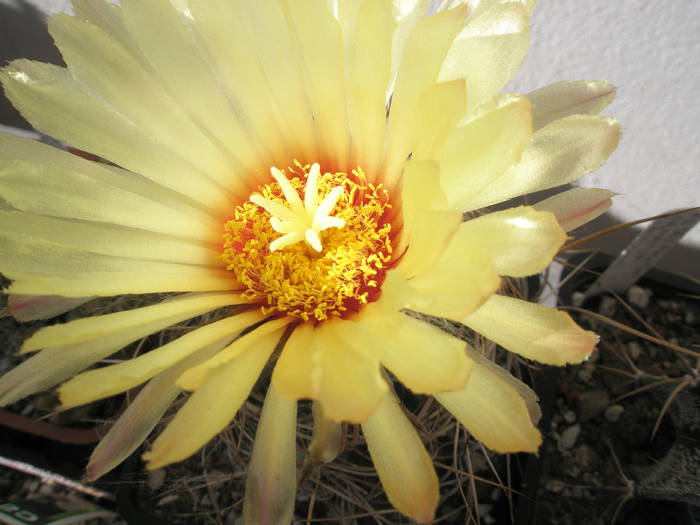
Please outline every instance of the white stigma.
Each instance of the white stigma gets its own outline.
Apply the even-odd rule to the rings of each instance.
[[[341,228],[346,225],[344,220],[329,215],[345,190],[340,186],[334,187],[319,203],[318,186],[318,178],[320,174],[320,165],[316,163],[310,167],[307,179],[303,202],[294,187],[280,170],[274,167],[270,170],[272,175],[280,186],[288,206],[265,198],[259,194],[251,194],[250,201],[263,208],[271,214],[270,223],[273,229],[283,235],[271,242],[269,248],[271,252],[304,240],[313,249],[317,252],[323,251],[319,233],[331,227]]]

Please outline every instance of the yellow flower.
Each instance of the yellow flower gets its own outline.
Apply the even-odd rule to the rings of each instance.
[[[525,58],[532,1],[451,1],[429,16],[427,0],[122,0],[121,8],[100,0],[74,0],[75,16],[55,15],[48,24],[68,68],[18,59],[0,74],[8,98],[37,129],[111,162],[95,163],[26,139],[3,135],[0,139],[0,270],[10,281],[11,309],[26,320],[54,314],[92,296],[184,292],[158,304],[44,327],[25,342],[22,352],[42,351],[0,379],[2,405],[58,384],[63,407],[80,405],[148,383],[97,448],[87,469],[92,478],[106,473],[140,445],[182,389],[193,392],[145,456],[151,469],[189,457],[229,424],[273,354],[277,356],[260,423],[248,479],[244,515],[248,523],[289,522],[294,503],[296,399],[314,399],[315,436],[309,453],[325,462],[335,457],[340,420],[360,423],[378,473],[393,506],[418,521],[430,521],[438,499],[438,482],[428,455],[392,392],[384,368],[416,393],[433,395],[488,447],[499,452],[536,451],[541,441],[534,393],[472,348],[425,321],[431,316],[457,321],[520,356],[555,365],[580,362],[595,348],[596,336],[577,327],[567,314],[502,295],[503,278],[537,274],[551,262],[570,230],[602,212],[610,204],[609,191],[574,189],[536,205],[485,214],[480,209],[526,193],[565,184],[599,167],[616,147],[620,130],[616,121],[594,115],[611,100],[614,91],[604,82],[562,82],[525,96],[498,93]],[[231,306],[223,317],[129,361],[84,371],[128,344],[184,320]]]

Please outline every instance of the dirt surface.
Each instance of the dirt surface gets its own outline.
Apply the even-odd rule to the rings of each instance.
[[[601,335],[599,348],[584,365],[567,367],[560,372],[550,428],[542,451],[542,474],[532,523],[557,525],[594,524],[625,524],[692,523],[690,502],[700,503],[699,464],[691,457],[700,444],[700,434],[686,414],[698,410],[698,359],[666,346],[633,335],[591,315],[574,313],[579,323]],[[698,350],[700,309],[697,298],[646,281],[620,295],[605,295],[586,302],[581,306],[599,315],[683,348]],[[677,455],[678,450],[691,460],[682,462]]]

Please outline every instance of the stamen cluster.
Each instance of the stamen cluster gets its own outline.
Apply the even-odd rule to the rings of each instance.
[[[243,295],[248,299],[261,302],[263,313],[281,313],[319,322],[332,316],[345,317],[359,310],[362,305],[377,299],[385,273],[392,261],[391,223],[388,219],[389,197],[386,190],[369,182],[361,167],[350,172],[319,173],[318,167],[296,163],[285,171],[273,169],[274,181],[260,187],[249,200],[235,207],[232,219],[226,222],[222,258],[228,270],[233,271],[246,289]],[[288,234],[299,221],[303,222],[305,234],[291,238]]]

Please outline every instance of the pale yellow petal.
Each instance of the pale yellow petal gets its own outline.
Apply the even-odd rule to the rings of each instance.
[[[616,89],[611,83],[604,81],[594,81],[581,80],[557,82],[528,93],[527,97],[531,100],[533,107],[533,129],[537,130],[554,121],[575,114],[597,114],[614,100],[616,93]]]
[[[315,328],[309,323],[303,323],[294,330],[284,346],[276,363],[272,376],[272,381],[280,393],[293,399],[310,398],[315,397],[316,392],[313,381],[314,371],[316,367]]]
[[[382,398],[386,395],[388,388],[380,370],[379,357],[372,347],[372,342],[368,333],[360,323],[346,320],[332,320],[319,326],[315,334],[318,363],[314,372],[314,386],[317,393],[314,398],[320,401],[325,415],[332,420],[359,423],[365,421],[374,411]]]
[[[573,188],[541,201],[533,205],[536,210],[552,212],[564,231],[571,231],[595,219],[609,209],[612,204],[611,197],[616,196],[614,192],[605,189],[591,188]]]
[[[391,0],[364,1],[361,5],[353,1],[346,1],[341,4],[339,19],[344,28],[344,33],[347,75],[349,82],[349,115],[352,134],[352,165],[359,165],[369,174],[375,178],[382,157],[386,122],[386,95],[390,80],[391,66],[392,38],[396,25],[392,12]],[[356,16],[348,15],[342,7],[352,12],[357,7]]]
[[[449,202],[450,208],[460,211],[476,208],[472,204],[473,199],[485,188],[514,164],[518,162],[531,137],[531,125],[530,104],[527,98],[513,95],[504,95],[483,106],[465,123],[453,130],[448,137],[444,148],[439,158],[441,175],[441,184]]]
[[[488,253],[479,247],[466,242],[460,242],[459,230],[452,238],[436,263],[423,273],[405,282],[400,286],[405,294],[401,299],[404,307],[435,316],[458,320],[472,312],[500,287],[500,279],[494,270],[492,261]],[[391,293],[391,288],[387,289],[388,282],[383,286],[383,291]],[[391,275],[392,280],[399,280],[395,275]]]
[[[80,222],[36,215],[18,211],[0,211],[0,237],[9,237],[20,243],[23,237],[28,236],[34,241],[66,248],[86,251],[97,254],[133,259],[208,266],[215,268],[220,265],[219,259],[220,251],[213,245],[152,232],[96,223]]]
[[[208,311],[218,308],[247,302],[239,294],[225,293],[214,293],[210,294],[186,294],[149,306],[98,316],[82,318],[66,323],[53,325],[42,328],[25,341],[22,347],[22,352],[29,352],[43,348],[76,343],[97,339],[124,330],[133,328],[150,323],[157,320],[177,316],[194,317]]]
[[[122,15],[126,29],[152,67],[154,74],[179,106],[194,118],[197,128],[210,139],[238,176],[244,177],[259,166],[261,161],[257,141],[253,141],[245,126],[238,118],[230,101],[222,90],[197,37],[197,27],[189,10],[183,2],[178,3],[167,0],[154,0],[146,2],[139,0],[125,0],[121,2]],[[222,181],[227,177],[225,171],[217,171],[213,176]]]
[[[230,340],[233,336],[263,319],[258,310],[232,316],[194,330],[167,344],[132,359],[126,360],[120,363],[88,371],[74,377],[62,385],[58,390],[62,408],[69,408],[91,402],[95,400],[111,396],[135,387],[163,371],[177,365],[192,354],[209,345],[214,344],[221,340]],[[193,362],[188,369],[198,364]],[[180,374],[185,373],[187,369],[183,369]]]
[[[538,273],[549,265],[567,237],[552,213],[538,211],[526,206],[520,206],[502,211],[490,213],[468,221],[462,226],[459,233],[455,238],[455,242],[464,242],[484,250],[491,256],[496,274],[515,277],[522,277]]]
[[[102,437],[91,455],[86,470],[86,478],[92,481],[102,476],[117,466],[131,455],[144,441],[182,391],[175,383],[176,378],[185,370],[208,358],[221,348],[225,343],[220,341],[202,349],[161,373],[148,382],[130,402],[127,407],[104,437]]]
[[[267,323],[242,336],[211,358],[203,363],[186,371],[178,380],[178,385],[185,390],[193,391],[199,388],[219,369],[233,361],[246,352],[255,351],[250,349],[263,343],[268,340],[270,334],[277,334],[278,339],[281,330],[285,328],[291,321],[288,317],[267,322]]]
[[[534,425],[526,400],[521,391],[528,388],[504,371],[496,372],[497,365],[488,366],[482,356],[472,351],[469,356],[474,360],[473,369],[465,388],[457,391],[435,394],[436,399],[459,420],[471,434],[489,448],[499,453],[536,452],[541,444],[542,440],[541,434]],[[532,403],[532,395],[530,390],[529,399]]]
[[[49,18],[49,30],[72,74],[85,88],[103,100],[147,135],[155,137],[170,150],[177,152],[194,172],[209,178],[241,197],[246,197],[249,192],[238,177],[232,175],[236,166],[198,127],[162,85],[132,56],[98,27],[73,17],[59,14]]]
[[[340,26],[327,4],[313,0],[285,0],[286,10],[295,34],[304,67],[304,76],[307,93],[318,131],[320,150],[332,153],[332,160],[340,166],[347,165],[349,154],[349,130],[342,36]]]
[[[99,27],[113,39],[120,44],[134,56],[142,57],[137,45],[130,37],[124,25],[120,7],[105,0],[71,0],[71,5],[76,16],[93,24]]]
[[[408,39],[416,25],[424,18],[428,11],[431,0],[391,0],[393,16],[396,21],[396,28],[393,35],[391,47],[391,77],[393,83],[396,78],[401,65]]]
[[[213,209],[224,211],[229,203],[226,193],[220,187],[192,169],[177,153],[162,146],[155,137],[146,134],[103,102],[89,95],[66,69],[51,65],[19,59],[0,72],[0,79],[11,102],[36,129],[76,147],[103,157],[122,167],[137,172],[150,179]]]
[[[0,272],[13,281],[7,291],[12,294],[37,295],[60,295],[68,297],[81,297],[93,295],[106,296],[110,295],[193,291],[197,292],[231,290],[239,286],[230,272],[209,267],[153,261],[136,260],[90,253],[29,239],[18,241],[13,237],[0,236]]]
[[[411,159],[415,161],[431,161],[435,159],[442,148],[449,131],[462,119],[467,107],[466,90],[466,83],[463,78],[449,82],[437,83],[425,90],[419,98],[414,125],[416,129],[415,142],[411,146]]]
[[[73,309],[93,299],[93,297],[86,297],[70,298],[52,295],[9,295],[7,303],[7,310],[17,321],[24,322],[47,319],[51,318]]]
[[[227,426],[247,397],[282,335],[282,330],[266,334],[256,346],[243,353],[235,359],[215,369],[207,379],[189,398],[166,428],[154,442],[151,450],[143,455],[149,470],[157,469],[168,464],[182,460],[193,454]]]
[[[410,161],[405,164],[402,180],[401,197],[401,210],[403,218],[404,229],[401,241],[403,248],[409,237],[415,220],[415,215],[418,210],[442,210],[446,208],[447,200],[440,186],[440,167],[434,162],[418,162]]]
[[[433,519],[439,496],[439,483],[430,457],[425,449],[417,432],[403,412],[394,395],[391,393],[385,396],[373,416],[361,425],[372,460],[385,492],[392,505],[402,513],[421,523],[428,523]]]
[[[246,0],[234,0],[233,5],[241,19],[256,55],[259,65],[268,81],[272,97],[275,101],[281,128],[286,131],[288,147],[301,162],[313,163],[319,160],[315,155],[316,143],[316,130],[313,120],[313,115],[306,95],[293,39],[280,0],[261,2],[250,2]],[[227,8],[231,8],[230,3],[226,3]]]
[[[392,187],[398,179],[413,142],[414,130],[415,109],[422,93],[435,82],[442,63],[455,35],[462,29],[466,13],[466,7],[459,7],[420,20],[411,33],[407,41],[398,74],[391,102],[387,131],[388,135],[384,161],[385,179],[387,186]]]
[[[434,265],[440,258],[453,235],[459,227],[462,220],[461,212],[419,210],[414,215],[414,220],[408,235],[406,251],[399,263],[399,267],[404,277],[408,279],[424,273]]]
[[[469,19],[464,29],[456,38],[448,53],[439,75],[439,82],[467,78],[467,99],[471,110],[496,95],[520,67],[526,55],[529,44],[529,14],[526,8],[518,2],[498,3]]]
[[[0,162],[4,166],[0,172],[0,196],[9,204],[17,209],[41,215],[106,223],[194,239],[217,239],[220,232],[220,222],[203,210],[194,207],[188,198],[124,170],[89,161],[37,141],[0,133]]]
[[[404,384],[415,393],[430,394],[463,388],[471,371],[471,362],[467,360],[465,353],[465,343],[431,325],[397,312],[395,316],[400,316],[399,327],[394,336],[377,341],[376,345],[382,349],[381,362]]]
[[[198,33],[214,67],[219,74],[235,110],[248,125],[250,134],[269,158],[271,165],[286,166],[293,155],[288,149],[287,138],[293,131],[293,126],[286,125],[276,109],[268,81],[258,62],[257,53],[248,35],[240,13],[241,3],[227,0],[188,0],[187,5],[196,22]]]
[[[471,201],[470,208],[474,209],[504,201],[513,197],[562,185],[573,181],[597,169],[604,164],[608,157],[617,147],[621,134],[620,124],[616,120],[601,116],[575,115],[554,122],[540,129],[534,134],[530,143],[523,152],[520,162],[488,185]]]
[[[158,319],[145,324],[128,327],[100,338],[72,344],[47,348],[0,377],[0,406],[4,406],[29,395],[50,388],[112,354],[131,343],[182,321],[197,314],[187,313]]]
[[[296,495],[296,401],[291,401],[276,392],[275,387],[271,383],[267,393],[258,425],[253,451],[246,478],[246,488],[243,506],[243,525],[288,525],[293,518]]]
[[[316,461],[327,463],[332,462],[337,456],[341,448],[343,437],[343,428],[341,424],[328,418],[323,414],[323,410],[320,402],[314,401],[312,404],[313,426],[313,435],[308,450],[310,457]]]
[[[476,311],[462,320],[464,324],[501,346],[524,357],[548,364],[561,365],[580,362],[587,358],[594,349],[600,337],[592,332],[586,331],[577,326],[568,314],[552,308],[509,297],[494,295]]]

